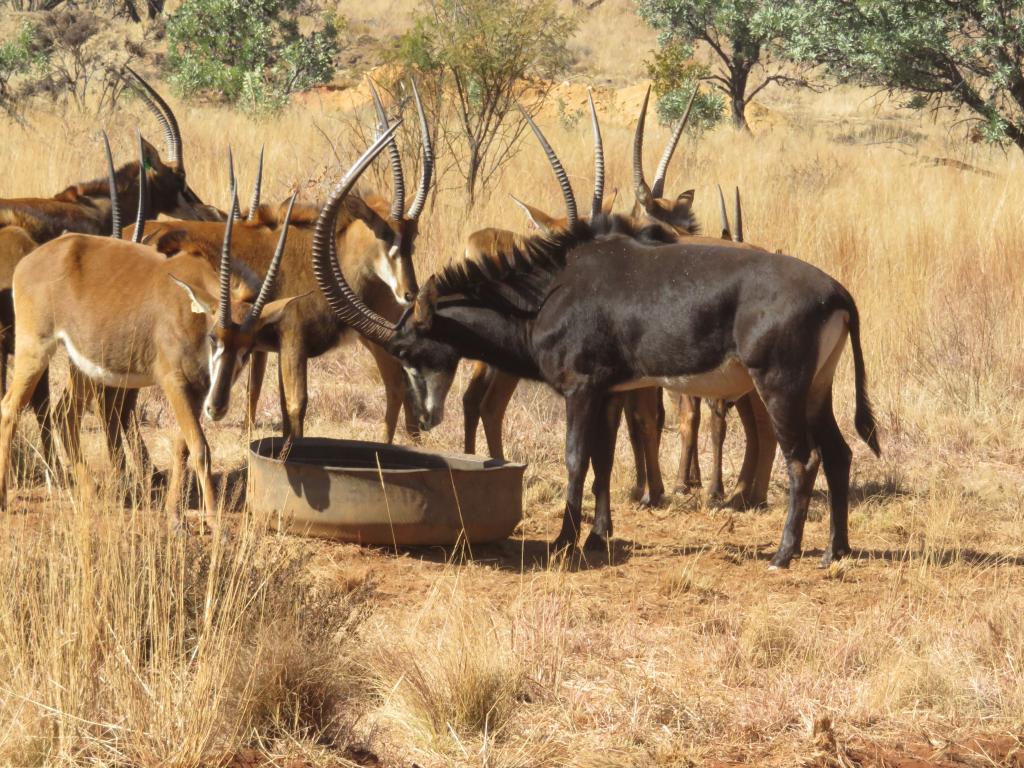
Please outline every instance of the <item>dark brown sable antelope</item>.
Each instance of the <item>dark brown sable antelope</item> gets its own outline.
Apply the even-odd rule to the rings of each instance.
[[[131,81],[143,102],[160,124],[166,141],[166,161],[149,142],[143,142],[143,160],[127,163],[104,178],[71,185],[51,198],[28,198],[0,199],[0,328],[3,332],[0,347],[0,390],[6,391],[7,356],[14,353],[15,323],[11,289],[14,270],[22,258],[34,248],[66,232],[100,235],[111,232],[113,199],[120,198],[121,206],[138,209],[138,185],[141,167],[146,167],[147,209],[154,214],[161,213],[184,218],[209,218],[212,212],[187,185],[180,132],[174,114],[161,96],[135,72],[128,69]],[[54,466],[50,431],[44,425],[44,414],[48,408],[48,374],[44,374],[32,397],[32,406],[40,423],[44,454],[49,465]]]
[[[6,505],[6,483],[11,444],[19,413],[46,371],[57,346],[63,344],[77,372],[100,385],[128,389],[159,385],[173,408],[179,427],[167,499],[167,510],[178,514],[185,464],[189,454],[199,479],[205,515],[211,521],[216,511],[208,445],[199,422],[201,412],[216,422],[227,412],[232,385],[264,331],[279,321],[292,298],[270,301],[288,230],[286,221],[265,280],[250,292],[243,280],[240,291],[232,289],[231,242],[233,215],[225,227],[218,271],[211,267],[207,254],[197,255],[193,249],[177,247],[181,233],[171,231],[163,237],[160,250],[142,244],[92,235],[66,234],[41,246],[23,259],[14,273],[15,312],[18,319],[14,379],[0,409],[0,504]],[[78,445],[78,407],[73,407],[68,422],[69,459],[81,468],[81,455]]]
[[[633,156],[633,175],[635,198],[633,217],[640,221],[654,221],[668,226],[687,242],[715,244],[715,239],[698,236],[692,212],[693,189],[672,198],[663,197],[665,176],[696,94],[692,96],[684,114],[660,160],[653,184],[647,185],[643,168],[643,143],[649,88],[643,101],[634,137]],[[756,392],[752,391],[741,398],[736,404],[746,435],[746,450],[736,488],[726,505],[737,509],[765,505],[776,444],[767,413]],[[664,489],[659,460],[661,428],[664,418],[661,388],[634,391],[626,409],[627,423],[637,462],[637,489],[643,489],[646,480],[649,498],[658,498]],[[702,485],[697,448],[700,419],[700,398],[680,392],[674,392],[682,450],[675,489],[677,493],[686,493]],[[721,499],[724,495],[722,479],[722,449],[724,441],[727,403],[721,399],[711,399],[712,467],[709,489],[710,499]],[[737,189],[736,198],[736,234],[730,229],[721,192],[722,238],[758,252],[767,252],[763,248],[743,242],[741,206]]]
[[[849,336],[854,358],[857,431],[876,453],[880,451],[866,385],[858,313],[852,297],[838,282],[808,263],[785,255],[759,252],[721,241],[691,242],[656,224],[640,228],[632,218],[598,215],[585,223],[569,206],[567,231],[515,240],[495,258],[464,260],[428,278],[413,308],[396,324],[374,313],[354,293],[332,259],[333,221],[355,179],[351,173],[338,185],[322,212],[314,238],[315,275],[336,315],[403,361],[421,407],[421,426],[428,429],[441,421],[445,399],[462,358],[484,361],[518,377],[544,381],[567,400],[566,462],[569,480],[563,526],[554,546],[567,548],[577,541],[582,521],[582,500],[588,464],[595,466],[596,519],[586,545],[603,549],[612,533],[609,490],[618,414],[610,418],[609,397],[619,392],[656,385],[696,396],[735,400],[756,389],[766,406],[790,471],[790,510],[773,567],[786,567],[800,550],[807,509],[819,464],[823,464],[830,491],[831,533],[823,564],[850,553],[847,518],[851,452],[839,429],[831,406],[834,371]]]
[[[396,319],[419,291],[412,256],[433,170],[433,149],[419,96],[413,85],[422,135],[423,167],[415,198],[406,212],[404,176],[393,138],[387,142],[395,188],[390,203],[378,195],[347,198],[342,216],[335,219],[338,263],[363,301],[381,315]],[[353,335],[344,323],[338,323],[318,289],[310,263],[314,224],[321,212],[312,206],[301,206],[293,214],[291,234],[283,258],[280,291],[300,297],[288,307],[280,321],[264,333],[264,348],[279,352],[279,378],[284,437],[302,438],[307,404],[307,361],[329,351]],[[264,275],[273,251],[280,217],[276,209],[260,205],[252,221],[238,223],[235,230],[236,259],[257,274]],[[386,392],[385,437],[391,443],[407,389],[401,364],[370,340],[359,337],[374,357]],[[199,222],[146,222],[146,237],[180,229],[192,241],[209,246],[223,238],[224,224]],[[250,389],[250,414],[254,413],[262,378],[262,362],[257,354],[253,362],[259,366]],[[411,405],[406,408],[406,427],[413,432],[419,432]],[[391,131],[381,109],[379,114],[383,132]]]

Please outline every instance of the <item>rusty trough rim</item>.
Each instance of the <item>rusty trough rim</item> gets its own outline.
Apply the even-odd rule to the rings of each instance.
[[[383,466],[358,466],[342,464],[312,462],[282,458],[277,455],[286,440],[281,437],[266,437],[250,442],[249,453],[253,459],[282,465],[377,475],[422,473],[436,471],[463,472],[472,475],[503,470],[526,470],[527,463],[463,453],[438,453],[418,447],[340,438],[304,437],[294,441],[299,446],[315,442],[325,444],[333,443],[344,447],[365,450],[369,459],[383,451],[402,453],[420,457],[437,459],[443,462],[443,466],[391,467]],[[451,466],[450,459],[468,462],[479,465],[474,467]],[[265,445],[270,453],[263,451]]]

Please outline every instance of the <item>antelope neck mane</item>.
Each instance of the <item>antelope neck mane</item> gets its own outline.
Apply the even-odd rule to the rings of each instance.
[[[93,196],[110,198],[110,189],[109,178],[104,177],[71,185],[54,197],[66,202],[83,202],[80,198]],[[135,187],[138,182],[138,162],[133,161],[123,165],[115,171],[115,182],[119,194],[124,194]]]
[[[432,278],[437,297],[464,295],[492,306],[525,313],[534,313],[538,311],[553,281],[569,262],[575,249],[588,243],[615,236],[627,237],[641,244],[653,246],[677,242],[677,236],[661,224],[639,222],[630,217],[614,214],[598,216],[588,221],[578,221],[573,227],[553,233],[510,238],[500,246],[489,250],[476,250],[460,261],[448,265]]]

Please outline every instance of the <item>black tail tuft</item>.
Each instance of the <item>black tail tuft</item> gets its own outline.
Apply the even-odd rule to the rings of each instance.
[[[855,414],[855,426],[859,435],[877,456],[881,456],[881,450],[878,438],[877,426],[871,403],[867,392],[866,375],[860,340],[859,316],[851,298],[850,327],[850,337],[854,361],[855,377],[855,395],[856,399]]]

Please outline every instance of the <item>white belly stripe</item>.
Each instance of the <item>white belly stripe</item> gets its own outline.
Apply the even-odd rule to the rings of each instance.
[[[73,364],[90,379],[103,385],[129,389],[134,389],[151,386],[155,383],[149,375],[130,372],[126,373],[119,373],[109,370],[85,357],[74,345],[66,333],[62,330],[56,333],[56,338],[63,343]]]
[[[728,358],[722,365],[715,369],[699,373],[668,377],[646,377],[624,382],[614,387],[612,391],[622,391],[650,387],[660,387],[694,396],[713,399],[736,400],[752,390],[754,385],[746,369],[737,358]]]

